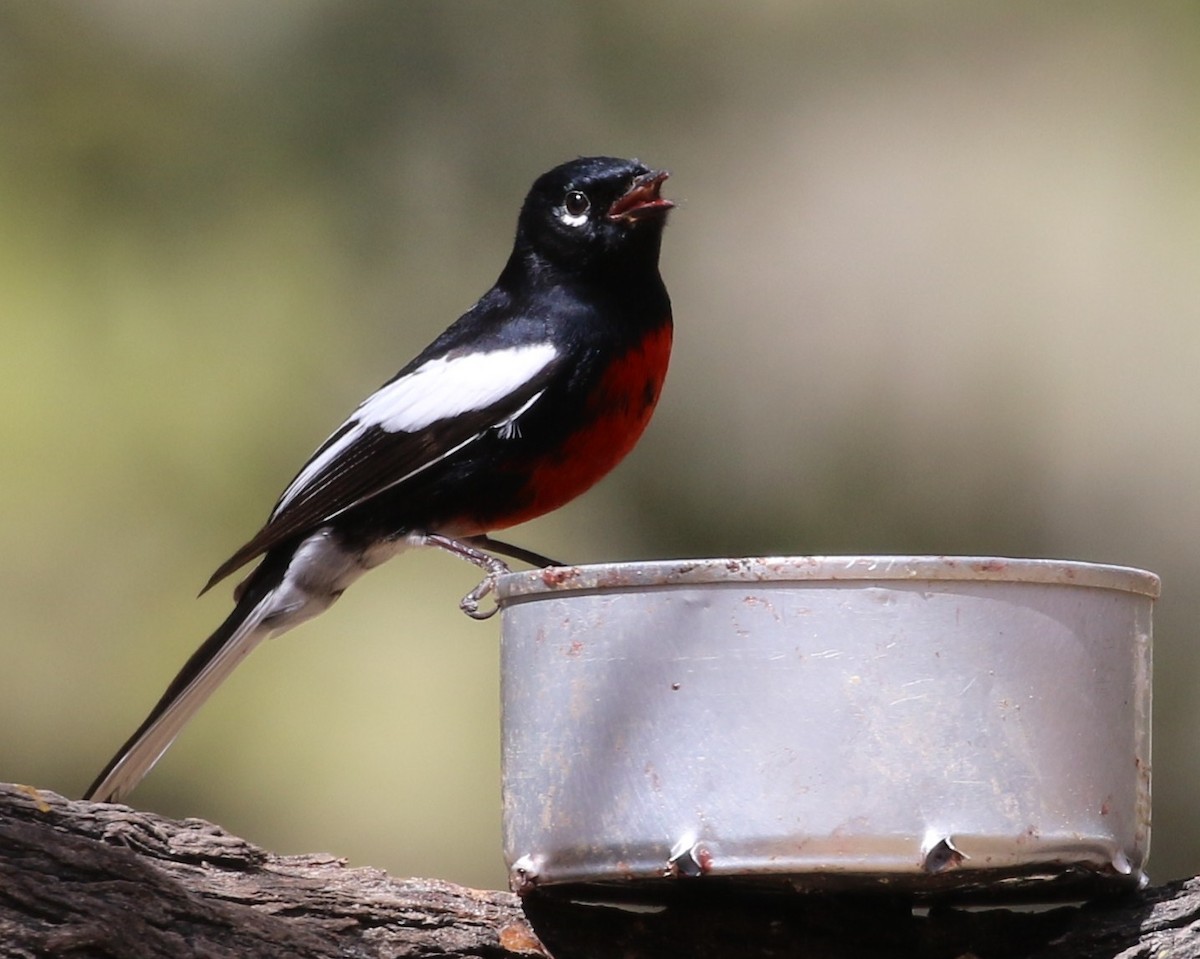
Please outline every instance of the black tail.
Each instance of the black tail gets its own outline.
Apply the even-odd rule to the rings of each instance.
[[[223,623],[189,658],[144,721],[117,752],[85,793],[83,799],[104,802],[115,802],[132,790],[151,769],[199,707],[249,651],[272,631],[265,614],[268,598],[285,574],[290,555],[269,557],[253,572],[240,591],[235,608]]]

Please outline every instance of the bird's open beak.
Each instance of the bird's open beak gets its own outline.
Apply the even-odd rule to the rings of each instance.
[[[613,203],[607,215],[610,220],[623,220],[633,222],[643,219],[665,215],[675,204],[670,200],[660,196],[661,184],[670,176],[667,171],[653,171],[635,178],[629,190]]]

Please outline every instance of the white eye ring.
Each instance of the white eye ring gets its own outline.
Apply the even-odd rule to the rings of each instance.
[[[579,227],[587,223],[590,204],[587,195],[577,190],[570,190],[565,196],[559,216],[563,223],[572,227]]]

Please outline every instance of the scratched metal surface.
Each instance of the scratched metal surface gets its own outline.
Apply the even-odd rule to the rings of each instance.
[[[1141,882],[1149,844],[1151,614],[1158,578],[1141,570],[1058,561],[933,557],[789,557],[618,564],[540,570],[501,577],[505,850],[513,886],[722,877],[777,879],[803,889],[836,878],[845,885],[890,883],[919,890],[1023,877],[1039,883],[1072,873],[1111,886]]]

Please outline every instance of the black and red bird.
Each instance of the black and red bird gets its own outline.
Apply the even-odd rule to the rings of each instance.
[[[560,165],[535,180],[520,211],[512,254],[491,290],[396,375],[366,399],[320,447],[285,489],[262,529],[215,571],[206,589],[260,556],[262,561],[237,588],[234,611],[186,663],[152,711],[91,786],[85,798],[113,802],[130,792],[155,764],[200,705],[258,643],[324,612],[358,576],[411,546],[439,546],[495,572],[504,567],[487,550],[547,564],[542,556],[489,539],[488,534],[549,512],[589,489],[627,454],[645,429],[660,394],[673,341],[670,302],[658,269],[661,237],[672,202],[659,194],[667,174],[632,160],[591,156]],[[478,601],[480,588],[464,604]]]

